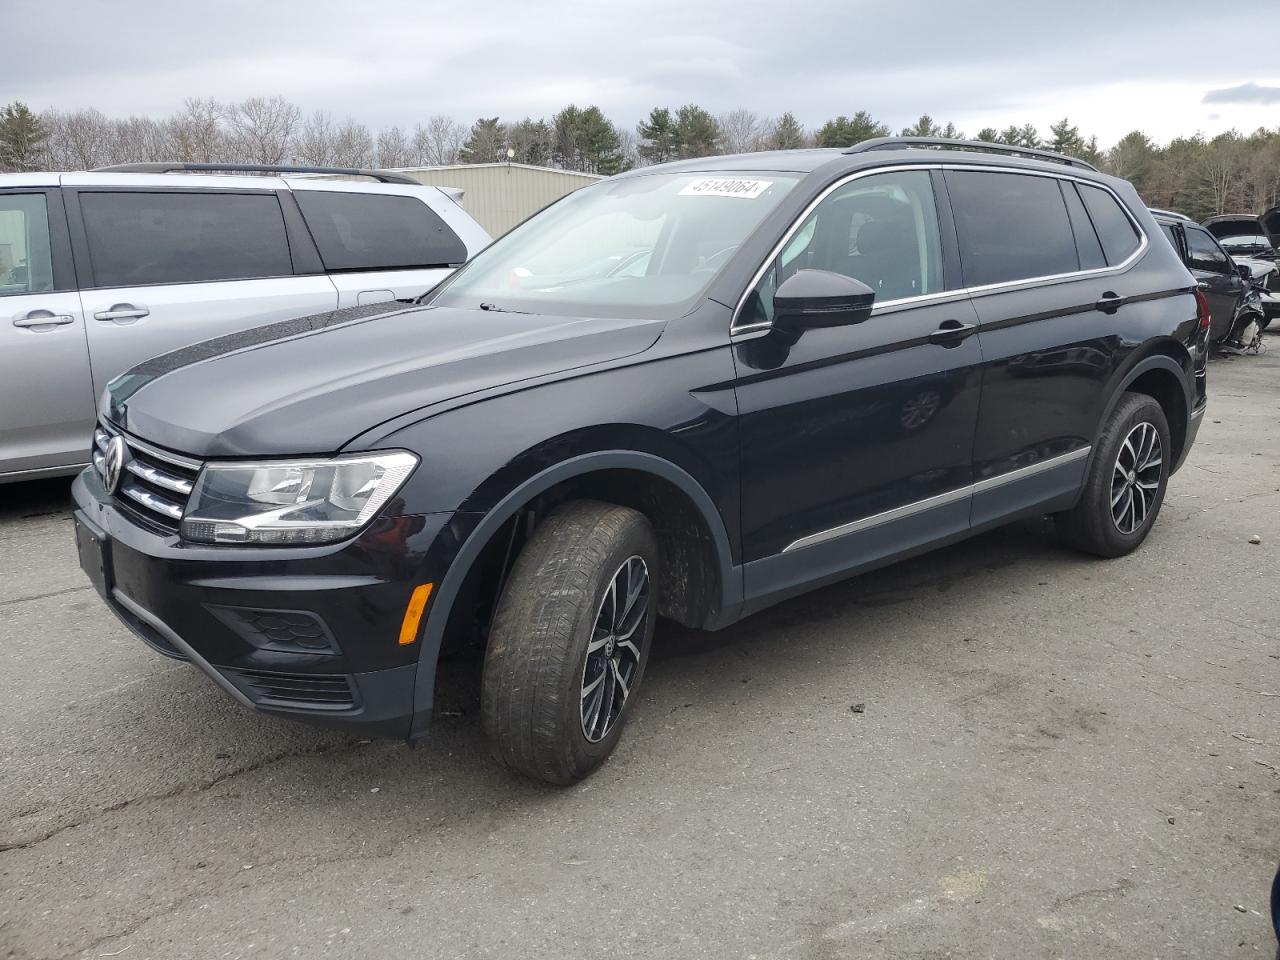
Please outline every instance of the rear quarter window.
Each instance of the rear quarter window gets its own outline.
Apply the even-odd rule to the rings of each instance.
[[[88,244],[94,286],[120,287],[287,276],[293,273],[283,216],[278,199],[273,193],[253,194],[130,191],[126,192],[82,192],[78,198]]]
[[[1086,184],[1080,184],[1079,189],[1094,225],[1108,263],[1113,266],[1123,262],[1137,250],[1140,240],[1137,230],[1114,196],[1104,189]]]
[[[1073,234],[1058,178],[999,172],[947,171],[947,181],[954,213],[966,286],[972,287],[1070,273],[1081,269]]]
[[[414,197],[356,193],[298,190],[294,195],[311,231],[326,270],[336,271],[395,269],[455,265],[468,259],[465,244],[429,206]]]

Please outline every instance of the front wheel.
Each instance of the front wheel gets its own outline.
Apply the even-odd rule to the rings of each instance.
[[[1163,409],[1155,399],[1145,394],[1126,393],[1111,413],[1099,437],[1079,501],[1073,509],[1056,515],[1055,520],[1061,538],[1072,547],[1104,557],[1119,557],[1137,548],[1148,534],[1162,505],[1173,455],[1168,424]]]
[[[607,758],[616,744],[645,669],[656,620],[659,566],[656,539],[647,518],[633,509],[592,501],[576,501],[558,507],[539,525],[516,561],[496,609],[484,663],[482,687],[482,718],[496,756],[514,771],[557,785],[571,784],[587,776]]]

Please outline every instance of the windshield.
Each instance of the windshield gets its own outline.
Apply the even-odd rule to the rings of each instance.
[[[797,176],[768,173],[737,175],[701,173],[659,174],[606,181],[572,194],[495,242],[445,283],[429,300],[438,305],[576,316],[670,319],[685,314],[756,226],[797,182]]]

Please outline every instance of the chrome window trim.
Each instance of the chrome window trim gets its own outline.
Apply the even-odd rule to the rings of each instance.
[[[1091,451],[1091,446],[1085,446],[1061,455],[1006,472],[980,481],[835,527],[804,536],[787,545],[780,553],[784,554],[875,527],[958,501],[975,494],[989,491],[1087,457]]]
[[[964,287],[906,298],[900,298],[873,305],[872,317],[879,314],[883,308],[895,308],[938,302],[950,297],[973,297],[1031,286],[1126,272],[1149,249],[1150,243],[1147,233],[1122,198],[1107,184],[1063,170],[1039,170],[1000,164],[972,164],[940,162],[924,164],[900,164],[855,171],[833,182],[808,204],[794,220],[754,274],[738,301],[732,316],[730,330],[731,337],[773,329],[770,321],[741,325],[737,321],[748,298],[764,275],[808,217],[830,194],[852,181],[877,174],[917,170],[953,170],[1007,173],[1072,181],[1103,189],[1114,198],[1139,235],[1139,245],[1128,258],[1116,265],[970,287]]]

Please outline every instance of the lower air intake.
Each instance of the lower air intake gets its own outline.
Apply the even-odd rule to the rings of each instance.
[[[355,691],[347,675],[294,673],[228,668],[222,672],[257,704],[318,711],[340,711],[353,709],[356,705]]]

